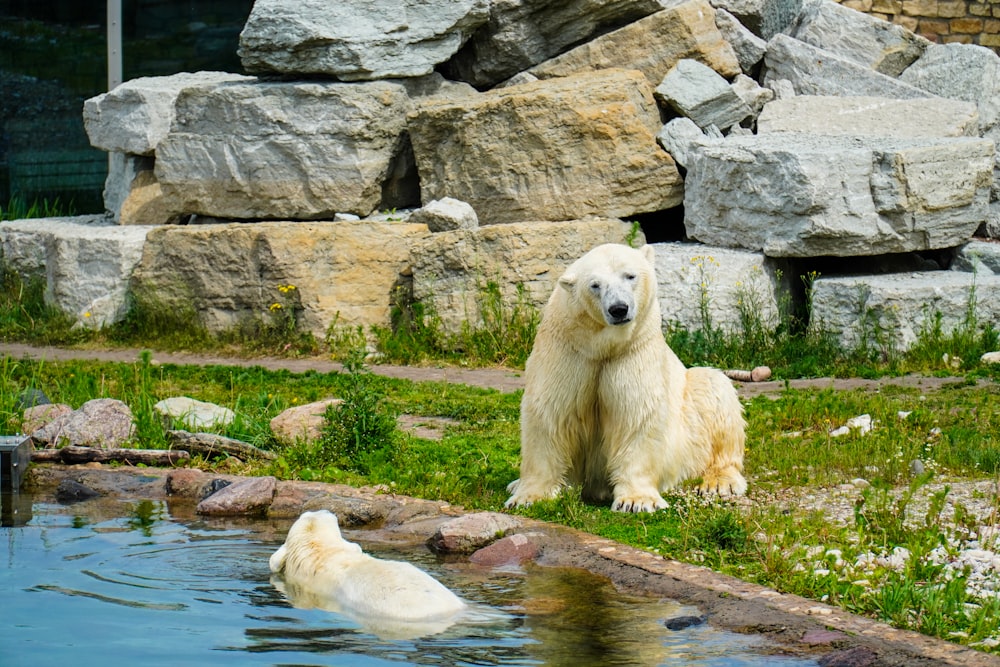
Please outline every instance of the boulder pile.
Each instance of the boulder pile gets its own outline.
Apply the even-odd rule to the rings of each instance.
[[[876,330],[886,343],[904,349],[939,318],[944,332],[966,321],[970,307],[980,325],[1000,321],[1000,174],[995,143],[1000,136],[1000,57],[982,46],[932,43],[907,30],[826,0],[568,0],[407,0],[324,3],[257,0],[241,36],[239,52],[246,74],[203,72],[132,80],[86,102],[83,119],[92,143],[113,156],[105,194],[108,216],[0,224],[0,246],[6,268],[45,277],[49,299],[89,327],[122,318],[128,294],[194,312],[209,329],[229,328],[245,317],[262,317],[291,292],[298,325],[322,337],[331,325],[388,325],[391,307],[399,298],[421,300],[452,329],[476,317],[485,284],[540,307],[566,265],[595,244],[611,241],[655,244],[664,326],[739,328],[748,301],[764,324],[776,323],[781,305],[802,298],[799,276],[809,276],[810,327],[833,333],[844,346],[859,345]]]

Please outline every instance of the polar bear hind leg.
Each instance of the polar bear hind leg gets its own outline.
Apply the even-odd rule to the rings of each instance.
[[[702,481],[698,491],[702,493],[715,493],[722,496],[740,496],[746,492],[747,483],[742,473],[745,448],[745,421],[743,417],[743,408],[732,382],[719,370],[707,368],[689,368],[687,372],[686,409],[693,447],[710,447],[708,462],[701,474]]]

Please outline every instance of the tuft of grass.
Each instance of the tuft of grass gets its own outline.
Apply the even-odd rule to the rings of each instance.
[[[65,205],[58,197],[51,200],[44,198],[40,199],[36,198],[29,202],[20,195],[14,194],[9,200],[6,206],[0,205],[0,220],[14,220],[69,216],[76,215],[76,207],[72,201]]]

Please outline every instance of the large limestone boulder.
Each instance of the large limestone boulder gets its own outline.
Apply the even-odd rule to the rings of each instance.
[[[925,271],[913,273],[817,278],[812,287],[810,328],[815,332],[830,335],[836,344],[846,349],[855,349],[862,346],[875,349],[888,348],[905,351],[918,341],[922,333],[929,333],[937,323],[939,314],[941,331],[945,335],[970,323],[967,319],[971,309],[980,331],[986,324],[1000,322],[1000,302],[994,297],[1000,289],[1000,276],[956,271]],[[963,350],[954,350],[961,357]]]
[[[445,65],[444,70],[450,77],[470,83],[478,88],[488,88],[556,55],[570,47],[586,42],[598,35],[658,11],[671,4],[671,0],[567,0],[560,2],[545,0],[494,0],[490,5],[488,22],[476,31],[461,50]]]
[[[763,84],[773,89],[780,80],[788,80],[797,95],[856,96],[872,96],[908,99],[927,97],[927,91],[890,76],[881,73],[823,48],[819,48],[784,34],[777,34],[769,41],[764,60],[764,73]]]
[[[490,2],[486,0],[351,0],[296,2],[281,0],[256,0],[240,37],[239,55],[246,71],[258,73],[325,74],[346,81],[422,76],[431,73],[436,65],[449,59],[488,17]]]
[[[625,243],[633,227],[619,219],[591,218],[564,222],[528,222],[460,229],[432,234],[414,246],[412,251],[413,297],[438,315],[445,331],[459,332],[464,321],[476,324],[480,319],[480,307],[489,283],[495,284],[505,304],[511,305],[520,303],[540,310],[549,297],[563,271],[574,261],[595,246],[605,243]],[[641,246],[644,240],[640,232],[633,241]]]
[[[385,82],[362,84],[303,82],[270,82],[183,94],[178,101],[176,127],[159,146],[155,172],[161,187],[190,213],[227,218],[250,219],[316,219],[342,212],[367,215],[380,203],[382,184],[400,147],[409,99],[402,85]]]
[[[741,334],[743,324],[772,329],[779,323],[779,305],[782,293],[788,293],[771,261],[760,253],[689,243],[658,243],[653,245],[662,321],[665,328],[678,327],[690,331],[718,328],[729,334]]]
[[[899,76],[901,81],[938,96],[975,103],[979,110],[981,135],[1000,140],[1000,57],[990,49],[980,46],[954,43],[950,44],[931,45],[918,60]]]
[[[539,78],[559,77],[583,71],[616,68],[641,70],[654,86],[659,84],[670,69],[682,59],[696,60],[710,67],[724,77],[731,78],[742,71],[735,51],[723,38],[715,22],[715,11],[706,0],[686,0],[661,11],[580,45],[567,52],[533,67],[528,71]]]
[[[4,267],[17,273],[25,279],[40,279],[45,281],[44,298],[46,303],[75,318],[77,326],[96,329],[119,321],[126,314],[129,277],[141,258],[146,235],[151,228],[146,226],[121,227],[105,216],[92,215],[73,217],[19,220],[0,223],[0,247]]]
[[[889,76],[897,77],[912,63],[920,57],[931,42],[903,27],[841,5],[831,0],[807,0],[793,25],[788,32],[792,37]]]
[[[177,99],[174,127],[157,149],[155,175],[164,194],[180,203],[177,207],[189,213],[232,219],[328,219],[338,212],[365,216],[378,208],[393,180],[417,179],[415,174],[400,173],[411,160],[405,140],[406,114],[412,107],[411,95],[471,91],[468,86],[446,85],[438,75],[402,82],[377,81],[361,83],[311,82],[282,82],[236,83],[211,89],[186,89]],[[391,205],[400,206],[410,202],[393,201]]]
[[[156,307],[193,315],[212,332],[233,328],[248,318],[294,317],[299,329],[322,337],[333,322],[347,326],[388,325],[393,290],[408,278],[411,246],[429,234],[425,225],[396,222],[350,222],[263,222],[249,225],[240,223],[153,227],[133,277],[133,288],[138,298],[149,301]]]
[[[766,104],[757,119],[757,133],[793,132],[829,135],[880,136],[887,137],[957,137],[978,135],[978,114],[976,104],[937,97],[910,99],[858,96],[842,97],[798,95],[789,98],[773,100]]]
[[[110,91],[85,100],[83,111],[84,126],[92,145],[105,151],[141,155],[152,155],[159,143],[168,133],[174,118],[174,107],[177,97],[183,90],[194,87],[211,88],[225,83],[254,81],[253,77],[221,72],[180,73],[168,76],[143,77],[126,81]]]
[[[991,141],[973,138],[892,139],[812,136],[798,133],[732,137],[695,147],[688,158],[685,194],[686,228],[689,236],[707,244],[760,250],[772,257],[858,256],[916,251],[957,246],[968,240],[987,215],[994,148]]]
[[[622,217],[674,207],[683,200],[683,184],[673,159],[655,143],[661,120],[648,80],[638,71],[606,70],[500,88],[482,94],[451,100],[433,97],[419,104],[409,119],[409,129],[420,177],[423,201],[452,197],[472,205],[482,225],[530,220],[573,220],[592,215]]]

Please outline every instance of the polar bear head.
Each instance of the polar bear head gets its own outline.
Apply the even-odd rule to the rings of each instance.
[[[655,300],[654,250],[648,245],[638,250],[622,244],[605,244],[596,247],[574,262],[559,280],[559,285],[567,291],[580,310],[598,322],[615,327],[628,325],[636,320]]]
[[[338,517],[327,510],[303,512],[289,529],[285,542],[269,559],[270,571],[278,573],[297,569],[309,563],[317,563],[340,554],[362,554],[360,545],[344,540],[339,529]]]

